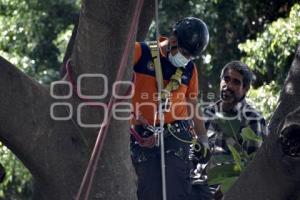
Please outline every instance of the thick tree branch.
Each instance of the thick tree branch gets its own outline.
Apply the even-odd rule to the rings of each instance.
[[[45,117],[40,118],[40,113],[43,112],[49,114],[49,109],[48,102],[49,94],[48,90],[24,74],[5,59],[0,56],[0,101],[1,99],[0,108],[0,140],[16,154],[23,162],[29,164],[26,166],[35,166],[32,156],[28,157],[35,151],[35,146],[29,141],[37,141],[43,134],[40,129],[45,124]]]

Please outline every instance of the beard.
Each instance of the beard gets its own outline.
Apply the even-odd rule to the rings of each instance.
[[[221,98],[224,102],[233,103],[239,102],[240,98],[240,97],[235,94],[234,91],[233,91],[230,89],[222,89],[220,95]]]

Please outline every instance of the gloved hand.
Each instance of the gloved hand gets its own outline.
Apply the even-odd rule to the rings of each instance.
[[[200,137],[193,139],[193,143],[192,143],[190,151],[190,158],[196,166],[197,163],[204,164],[206,163],[210,160],[211,156],[211,152],[209,148],[207,136],[203,136],[201,137]]]

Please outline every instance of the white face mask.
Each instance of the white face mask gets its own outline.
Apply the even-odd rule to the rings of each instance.
[[[169,54],[168,58],[171,63],[176,67],[184,67],[189,63],[190,59],[188,59],[185,57],[178,51],[174,56],[170,53]]]

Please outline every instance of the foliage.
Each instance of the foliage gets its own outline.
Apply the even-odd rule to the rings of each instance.
[[[240,135],[242,138],[242,142],[240,145],[240,141],[237,136],[238,135],[237,128],[231,128],[236,126],[231,124],[231,120],[227,120],[220,118],[218,119],[222,121],[228,121],[221,124],[227,126],[226,130],[231,130],[227,135],[229,139],[231,134],[231,138],[234,142],[231,144],[226,143],[228,147],[232,157],[232,162],[229,162],[230,160],[227,155],[219,155],[217,159],[213,161],[217,163],[222,163],[221,165],[217,165],[213,167],[208,170],[208,183],[214,185],[212,184],[217,184],[221,185],[221,191],[224,193],[230,189],[241,173],[246,167],[249,163],[253,157],[255,153],[249,154],[242,147],[245,143],[253,141],[258,143],[262,142],[262,138],[256,135],[250,127],[243,128]],[[219,162],[224,160],[227,162]]]
[[[4,146],[0,143],[0,147],[1,163],[4,166],[6,174],[4,181],[4,182],[0,184],[0,199],[21,199],[23,200],[30,199],[32,191],[31,190],[31,176],[29,172],[23,165],[20,160],[19,160]]]
[[[0,43],[1,55],[17,66],[29,75],[44,83],[48,83],[59,76],[58,70],[61,63],[59,59],[62,53],[58,47],[57,42],[58,35],[65,33],[65,31],[71,28],[70,26],[76,17],[79,9],[77,0],[41,1],[43,0],[26,0],[22,1],[16,0],[0,0],[0,37],[1,39]]]
[[[285,79],[290,65],[293,58],[296,47],[300,41],[300,4],[295,4],[292,8],[288,18],[281,18],[275,21],[270,24],[265,24],[265,29],[262,33],[258,33],[256,39],[248,40],[244,43],[239,45],[239,47],[246,55],[241,59],[250,66],[251,69],[255,71],[258,77],[263,77],[261,84],[270,82],[275,79],[277,83],[282,84]]]
[[[208,173],[209,179],[209,184],[214,185],[221,185],[221,188],[222,192],[226,192],[234,183],[237,179],[241,172],[241,170],[234,164],[228,164],[224,165],[220,165],[213,168],[209,170],[209,175]]]
[[[266,121],[270,121],[271,116],[277,105],[278,99],[279,98],[280,86],[274,81],[272,81],[272,82],[268,84],[264,84],[264,85],[256,89],[250,89],[248,93],[248,97],[247,99],[256,109],[261,111],[263,116],[265,117]]]

